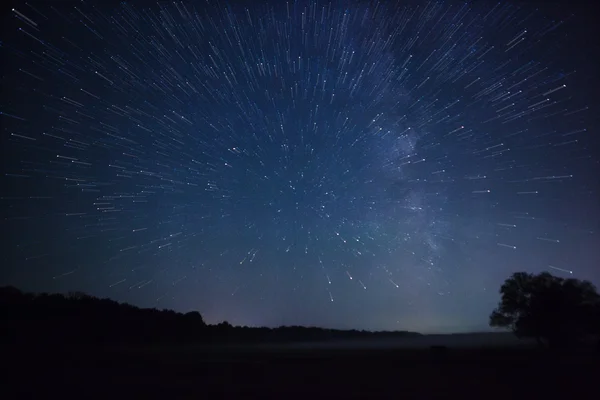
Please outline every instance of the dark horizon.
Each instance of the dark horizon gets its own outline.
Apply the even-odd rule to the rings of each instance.
[[[222,320],[224,321],[205,321],[207,325],[215,326],[222,324],[229,324],[234,328],[255,328],[259,329],[264,328],[270,329],[293,328],[299,328],[328,330],[353,331],[373,333],[392,333],[415,334],[422,336],[441,336],[464,335],[494,334],[513,335],[509,329],[488,327],[486,330],[475,331],[437,332],[422,332],[410,330],[391,330],[387,331],[383,330],[376,330],[349,328],[339,328],[328,326],[304,325],[282,325],[276,326],[242,325],[230,324],[230,321]],[[0,287],[0,291],[10,291],[15,290],[26,296],[35,296],[33,297],[59,295],[67,297],[76,294],[90,296],[89,294],[73,290],[62,293],[35,292],[26,292],[13,286]],[[196,312],[203,316],[201,310],[192,310],[176,311],[168,308],[146,307],[142,307],[108,298],[95,298],[98,300],[110,300],[126,306],[130,305],[141,310],[173,311],[185,314]]]

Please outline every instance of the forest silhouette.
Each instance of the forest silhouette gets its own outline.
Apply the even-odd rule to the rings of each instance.
[[[378,332],[327,329],[315,327],[290,326],[275,328],[235,327],[225,321],[214,325],[206,324],[199,312],[178,313],[172,310],[161,310],[154,308],[142,308],[108,299],[101,299],[79,292],[72,292],[65,295],[44,293],[40,294],[25,293],[14,287],[2,287],[0,291],[0,313],[4,316],[5,334],[11,343],[90,344],[98,344],[203,343],[207,344],[230,343],[277,343],[384,337],[403,337],[418,336],[418,333],[402,331]]]
[[[258,327],[235,327],[225,321],[214,325],[206,324],[201,314],[196,311],[181,313],[166,309],[142,308],[105,298],[101,299],[81,292],[71,292],[67,294],[25,293],[14,287],[0,287],[0,310],[4,320],[4,335],[8,343],[39,344],[126,344],[175,343],[180,344],[267,343],[320,342],[344,339],[402,338],[420,336],[419,333],[403,331],[373,332],[367,331],[326,329],[317,327],[285,326],[276,328]],[[590,337],[600,337],[600,296],[593,284],[587,281],[560,278],[545,272],[537,275],[520,272],[508,277],[500,289],[500,303],[490,316],[490,326],[512,330],[517,337],[534,338],[541,347],[568,347]]]

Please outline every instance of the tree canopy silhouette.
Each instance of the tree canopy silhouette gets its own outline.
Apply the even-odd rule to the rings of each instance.
[[[519,272],[514,274],[505,281],[500,290],[501,300],[498,306],[490,316],[490,325],[494,327],[510,327],[518,337],[531,337],[536,339],[539,344],[546,344],[553,347],[569,344],[586,336],[600,333],[600,296],[591,282],[574,279],[565,279],[554,276],[546,272],[537,275]]]
[[[41,293],[41,294],[24,293],[13,287],[0,287],[0,315],[2,316],[3,330],[0,336],[7,343],[35,344],[55,346],[59,344],[99,344],[202,343],[207,344],[228,343],[284,342],[328,340],[349,338],[414,336],[419,334],[408,332],[381,332],[349,331],[297,326],[273,328],[254,328],[233,326],[225,321],[215,325],[207,325],[199,312],[193,311],[183,314],[172,310],[149,308],[139,308],[126,303],[121,303],[108,299],[100,299],[81,292],[71,292],[66,295]]]

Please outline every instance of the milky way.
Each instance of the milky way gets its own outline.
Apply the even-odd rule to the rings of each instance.
[[[1,281],[31,290],[56,291],[81,290],[142,306],[200,311],[209,322],[272,326],[296,324],[365,329],[458,330],[485,327],[501,281],[514,271],[548,271],[561,276],[598,279],[598,186],[592,171],[599,167],[594,148],[591,120],[594,114],[577,63],[562,54],[568,47],[573,18],[553,19],[541,11],[504,4],[413,2],[276,2],[261,4],[198,2],[96,4],[85,2],[31,5],[24,2],[9,14],[1,47],[4,66],[2,105],[2,228],[6,235]]]

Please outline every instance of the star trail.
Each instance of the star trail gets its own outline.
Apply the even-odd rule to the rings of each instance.
[[[95,2],[20,3],[6,15],[1,46],[3,64],[1,113],[3,165],[0,199],[4,237],[0,282],[38,291],[81,290],[142,306],[200,311],[208,321],[248,325],[314,325],[339,328],[441,331],[485,328],[502,281],[515,271],[548,272],[598,282],[598,179],[594,113],[583,59],[566,55],[576,44],[576,15],[549,16],[541,9],[500,2],[297,2]]]

